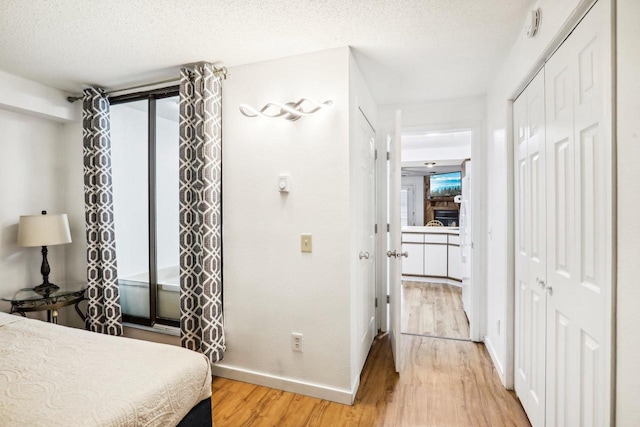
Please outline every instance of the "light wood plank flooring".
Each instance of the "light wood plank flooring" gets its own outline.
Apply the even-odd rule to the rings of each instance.
[[[527,419],[514,394],[502,388],[484,345],[469,342],[403,335],[404,370],[401,375],[395,374],[389,337],[385,334],[376,338],[361,377],[361,384],[354,405],[350,406],[222,378],[214,378],[212,386],[212,402],[215,427],[234,426],[425,426],[450,427],[457,426],[529,426]]]
[[[468,320],[462,306],[462,296],[460,287],[444,284],[429,283],[412,281],[402,281],[402,309],[401,332],[407,334],[421,335],[463,339],[469,339],[470,335]]]

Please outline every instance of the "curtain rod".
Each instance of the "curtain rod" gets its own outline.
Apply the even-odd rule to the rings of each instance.
[[[153,86],[180,81],[180,77],[166,80],[143,84],[115,90],[109,91],[104,91],[105,95],[110,95],[121,92]],[[221,75],[222,79],[226,80],[229,75],[225,66],[214,70],[214,75]],[[78,100],[83,99],[83,94],[78,96],[73,96],[67,97],[67,101],[72,103]]]

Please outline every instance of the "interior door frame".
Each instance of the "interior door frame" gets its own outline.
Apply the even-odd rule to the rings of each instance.
[[[474,185],[471,204],[472,214],[472,227],[471,279],[472,283],[471,302],[470,337],[472,341],[481,342],[485,334],[486,314],[486,271],[483,267],[486,263],[487,231],[486,204],[482,202],[486,199],[485,148],[485,123],[481,121],[463,121],[457,122],[418,126],[402,127],[402,133],[425,132],[439,132],[459,130],[470,130],[472,135],[471,150],[471,159],[474,164],[471,175]],[[382,214],[382,223],[386,225],[388,218],[387,198],[388,190],[387,174],[388,162],[380,162],[384,167],[383,172],[379,176],[384,176],[384,181],[378,180],[379,184],[384,187],[384,192],[378,200],[380,202],[379,215]],[[378,301],[385,301],[387,293],[388,273],[386,263],[379,263],[384,265],[379,270]],[[389,242],[388,234],[384,231],[381,235],[385,237],[379,246],[386,252]],[[386,311],[387,304],[378,304],[379,314],[382,309]],[[383,323],[380,329],[384,331],[388,330]],[[387,151],[385,135],[384,150]],[[387,319],[386,315],[380,318]],[[382,281],[385,286],[380,286]]]

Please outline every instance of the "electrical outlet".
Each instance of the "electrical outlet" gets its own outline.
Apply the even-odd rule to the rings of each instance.
[[[299,352],[303,352],[303,344],[302,337],[303,339],[303,334],[299,333],[292,333],[292,350],[295,351]]]

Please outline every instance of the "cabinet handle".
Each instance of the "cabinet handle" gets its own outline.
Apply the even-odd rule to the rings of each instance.
[[[395,254],[396,258],[400,258],[403,257],[408,258],[408,252],[407,251],[400,253],[399,251],[396,255]]]
[[[364,257],[364,259],[369,259],[369,252],[360,252],[359,254],[359,258],[361,261]]]
[[[546,291],[549,296],[551,296],[553,294],[553,290],[552,286],[546,286]]]
[[[387,257],[392,258],[397,257],[397,253],[395,249],[394,251],[387,251],[387,254],[386,252]]]

